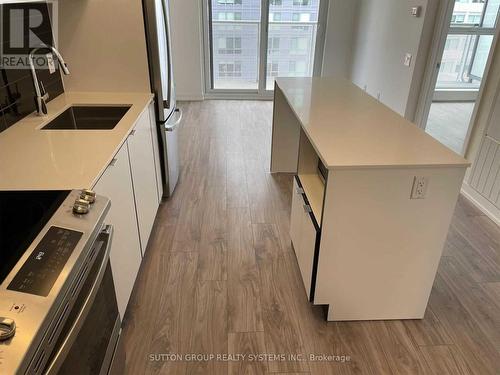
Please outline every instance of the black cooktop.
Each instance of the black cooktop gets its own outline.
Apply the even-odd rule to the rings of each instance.
[[[70,191],[0,191],[0,283],[2,283],[24,253],[31,243],[48,221],[67,196],[69,195]]]

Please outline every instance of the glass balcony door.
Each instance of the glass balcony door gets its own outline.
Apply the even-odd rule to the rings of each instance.
[[[280,76],[289,77],[311,76],[320,72],[323,46],[324,32],[320,25],[325,21],[320,15],[327,16],[322,7],[326,7],[326,0],[207,0],[204,11],[205,31],[205,60],[206,94],[218,96],[259,97],[266,96],[271,97],[275,78]]]
[[[477,104],[478,95],[483,77],[486,72],[487,62],[492,49],[494,36],[498,27],[500,12],[500,0],[453,0],[448,11],[448,28],[446,34],[442,36],[442,53],[438,65],[432,92],[428,95],[427,104],[423,118],[426,132],[448,147],[461,154],[465,152],[471,129],[471,120],[474,109]]]
[[[269,7],[266,82],[266,90],[273,90],[275,77],[308,77],[313,76],[315,63],[320,5],[320,0],[269,0]]]
[[[258,90],[259,84],[259,65],[261,30],[261,0],[210,0],[210,18],[209,22],[211,41],[211,87],[216,90]]]
[[[455,2],[441,62],[436,84],[436,91],[478,91],[491,47],[497,22],[500,0],[456,0]]]

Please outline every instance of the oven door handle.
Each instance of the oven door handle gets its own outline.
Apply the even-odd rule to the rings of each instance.
[[[88,295],[75,321],[70,329],[61,346],[57,351],[51,363],[47,365],[45,375],[55,375],[63,363],[83,324],[92,306],[102,281],[108,263],[111,246],[113,231],[113,227],[109,225],[106,225],[99,234],[96,241],[101,241],[100,238],[105,237],[102,241],[106,245],[105,253],[96,278]]]

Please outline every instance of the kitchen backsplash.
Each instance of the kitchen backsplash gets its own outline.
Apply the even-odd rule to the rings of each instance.
[[[9,37],[9,29],[13,29],[9,22],[14,23],[34,25],[40,25],[34,31],[39,39],[45,44],[52,45],[53,35],[50,22],[46,22],[51,10],[52,4],[41,2],[37,3],[21,3],[0,5],[1,26],[0,53],[1,62],[0,73],[0,133],[18,121],[35,110],[35,93],[30,70],[23,68],[5,68],[5,47],[10,46]],[[58,69],[51,75],[47,69],[37,69],[37,74],[49,95],[49,101],[64,92],[61,75]],[[23,45],[28,47],[16,47],[14,55],[27,57],[31,49],[27,40],[34,37],[24,28]],[[42,51],[43,55],[49,51]],[[40,23],[42,17],[45,21]],[[6,17],[10,17],[8,23]],[[15,7],[16,11],[12,12]]]

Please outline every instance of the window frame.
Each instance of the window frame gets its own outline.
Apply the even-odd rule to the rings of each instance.
[[[269,14],[271,6],[271,0],[261,0],[261,9],[259,42],[258,89],[217,89],[212,86],[214,68],[211,53],[212,43],[211,16],[211,2],[219,0],[202,0],[203,39],[204,71],[205,90],[204,95],[206,98],[223,99],[227,98],[250,99],[272,99],[273,95],[273,90],[266,90],[267,64],[268,30]],[[319,76],[321,73],[325,43],[325,35],[329,0],[319,0],[319,6],[314,55],[313,76]],[[283,0],[277,0],[281,5],[276,4],[272,6],[279,6],[283,5]],[[232,11],[234,8],[226,8]]]

